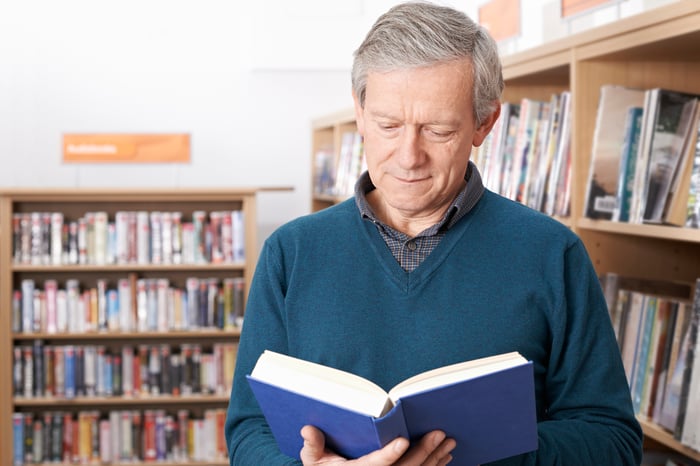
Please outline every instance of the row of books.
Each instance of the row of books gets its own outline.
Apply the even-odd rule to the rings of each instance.
[[[593,142],[585,204],[585,215],[590,218],[635,223],[664,224],[697,228],[700,217],[700,201],[697,196],[700,189],[700,113],[699,96],[664,88],[640,89],[617,85],[605,85],[601,88]]]
[[[225,409],[216,409],[207,409],[199,417],[185,409],[172,413],[161,410],[116,410],[104,415],[94,410],[80,411],[76,414],[60,411],[47,412],[40,414],[15,412],[12,419],[13,437],[13,466],[21,466],[45,463],[82,464],[98,464],[170,461],[175,462],[198,461],[219,461],[227,459],[227,449],[224,435]]]
[[[60,212],[36,212],[14,213],[13,218],[13,261],[18,264],[33,265],[78,265],[141,264],[182,264],[233,263],[245,260],[245,222],[243,211],[193,211],[191,221],[185,221],[182,211],[117,211],[112,220],[105,211],[87,212],[81,218],[69,220]]]
[[[481,146],[472,148],[472,160],[479,168],[486,188],[550,215],[568,216],[570,207],[571,164],[570,155],[570,105],[571,99],[569,91],[551,95],[549,102],[526,98],[516,103],[502,103],[500,117]]]
[[[315,154],[314,167],[314,178],[313,182],[315,194],[342,197],[348,197],[354,194],[354,186],[361,173],[366,169],[364,157],[364,146],[362,136],[357,132],[348,131],[341,135],[341,144],[337,155],[329,148],[322,148]]]
[[[634,280],[611,273],[606,275],[603,280],[614,329],[616,333],[631,392],[634,408],[638,416],[649,420],[665,429],[684,445],[700,452],[700,355],[700,341],[697,336],[700,325],[700,278],[695,285],[669,284],[640,280]]]
[[[12,331],[16,333],[75,333],[95,331],[135,331],[139,332],[156,331],[187,330],[210,328],[229,330],[240,327],[244,315],[245,281],[244,277],[210,278],[188,277],[184,289],[171,286],[168,278],[137,278],[135,274],[130,274],[129,278],[121,278],[111,285],[108,279],[97,279],[93,287],[81,289],[79,279],[66,279],[64,288],[59,288],[58,280],[50,279],[43,281],[43,288],[39,288],[35,279],[22,279],[21,290],[14,290],[12,304]]]
[[[70,399],[78,397],[103,397],[118,396],[131,397],[168,395],[183,396],[197,394],[209,395],[230,393],[237,350],[237,343],[214,343],[209,350],[204,350],[200,344],[183,344],[173,347],[169,344],[131,346],[127,344],[116,350],[100,345],[46,345],[40,340],[36,340],[30,345],[20,345],[13,347],[13,394],[19,398],[47,398]]]

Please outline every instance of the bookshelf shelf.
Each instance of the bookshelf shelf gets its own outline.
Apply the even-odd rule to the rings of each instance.
[[[680,241],[694,243],[700,243],[700,230],[696,229],[674,227],[672,226],[631,224],[622,222],[617,222],[602,220],[595,220],[587,218],[580,218],[576,223],[578,229],[602,232],[646,237],[669,241]]]
[[[15,291],[21,292],[23,280],[34,281],[38,290],[44,294],[45,280],[54,280],[61,291],[69,280],[78,280],[81,292],[89,292],[97,288],[98,281],[105,280],[109,289],[116,289],[119,280],[131,281],[165,279],[174,292],[185,292],[188,279],[211,280],[221,286],[225,279],[240,279],[244,285],[241,304],[244,309],[247,285],[252,279],[257,253],[256,227],[257,193],[261,191],[290,190],[286,187],[233,189],[228,188],[138,189],[0,189],[0,375],[0,417],[8,428],[0,429],[0,464],[14,464],[12,421],[14,413],[25,414],[24,418],[37,420],[44,416],[64,413],[75,418],[74,424],[82,413],[97,412],[101,420],[107,419],[110,413],[140,413],[157,412],[167,416],[188,412],[192,425],[205,422],[205,416],[212,415],[210,422],[224,417],[229,396],[216,391],[214,395],[199,393],[185,396],[169,395],[129,397],[123,396],[78,396],[68,399],[58,396],[14,396],[15,350],[41,347],[48,350],[55,348],[103,348],[117,356],[126,345],[135,349],[140,345],[175,353],[183,352],[189,347],[202,349],[202,357],[213,354],[215,345],[236,345],[240,334],[240,327],[222,328],[198,324],[190,330],[131,331],[119,326],[103,331],[81,331],[93,327],[60,333],[47,332],[42,324],[41,331],[29,332],[13,331],[13,317],[17,312],[13,305]],[[211,212],[237,211],[242,212],[243,222],[242,236],[245,259],[218,263],[207,257],[208,263],[161,264],[157,263],[139,263],[94,265],[94,261],[79,265],[36,265],[20,262],[15,258],[17,235],[15,227],[15,216],[36,213],[61,213],[66,223],[82,219],[89,212],[106,212],[109,222],[114,222],[116,213],[121,211],[142,212],[176,212],[182,214],[182,221],[194,222],[194,212],[204,212],[209,223]],[[218,456],[196,461],[171,463],[159,461],[161,465],[224,465],[228,462]],[[215,238],[218,232],[207,226],[202,235]],[[130,298],[135,305],[137,296],[132,294]],[[131,465],[148,463],[127,462]]]
[[[656,424],[645,419],[638,419],[644,431],[645,435],[650,439],[672,450],[677,452],[690,459],[700,462],[700,453],[686,446],[675,440],[672,434]]]
[[[613,273],[644,280],[661,280],[676,283],[693,283],[700,275],[700,230],[656,225],[635,225],[584,218],[584,207],[600,88],[607,83],[647,89],[659,86],[700,95],[700,2],[693,0],[680,0],[619,21],[504,57],[502,61],[505,86],[503,101],[517,103],[524,98],[548,101],[553,93],[571,92],[571,172],[570,217],[556,219],[574,230],[582,239],[599,274]],[[330,146],[336,155],[340,150],[339,131],[355,124],[351,108],[313,120],[311,125],[312,147],[312,176],[314,168],[313,158],[319,149]],[[670,434],[654,424],[645,420],[641,422],[646,437],[685,457],[699,461],[700,453],[684,446]],[[339,199],[312,196],[312,212],[337,204]]]
[[[228,466],[229,464],[228,460],[223,459],[221,460],[193,461],[181,462],[164,461],[138,462],[114,462],[110,463],[110,466],[141,466],[157,464],[159,466]],[[72,466],[77,463],[64,463],[46,462],[44,463],[37,463],[33,466]]]
[[[128,406],[156,406],[179,405],[195,405],[212,404],[219,405],[228,403],[229,395],[193,395],[185,396],[159,395],[132,397],[121,396],[115,397],[82,397],[70,399],[46,397],[36,398],[28,398],[14,397],[14,407],[31,408],[44,408],[49,409],[53,408],[66,409],[73,407],[84,407],[107,406],[113,407]]]
[[[162,271],[169,272],[191,272],[196,273],[204,271],[229,271],[244,270],[246,267],[246,262],[239,262],[223,264],[164,264],[160,265],[148,264],[123,264],[95,265],[29,265],[13,264],[10,269],[14,272],[45,273],[55,274],[93,272],[105,273]]]
[[[55,341],[59,341],[63,340],[80,342],[89,341],[98,341],[102,342],[107,341],[133,340],[140,341],[165,340],[180,340],[219,339],[237,339],[240,335],[240,329],[229,330],[213,329],[194,329],[185,331],[149,332],[118,332],[114,331],[104,332],[64,333],[13,333],[12,338],[17,341],[31,341],[36,340]]]

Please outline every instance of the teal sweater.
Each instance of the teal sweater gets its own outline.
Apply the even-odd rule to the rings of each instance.
[[[232,466],[299,464],[279,452],[245,378],[265,348],[357,373],[387,389],[413,374],[443,365],[509,351],[518,351],[534,363],[539,443],[538,451],[501,461],[502,465],[631,465],[641,463],[642,432],[634,416],[626,379],[599,282],[581,241],[561,223],[486,190],[478,204],[445,235],[444,239],[415,271],[405,272],[392,255],[372,222],[361,219],[353,199],[282,226],[265,241],[251,285],[226,424],[226,434]]]

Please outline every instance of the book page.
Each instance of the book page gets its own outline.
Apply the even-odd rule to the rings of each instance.
[[[388,392],[393,404],[402,397],[416,393],[470,379],[527,363],[526,359],[516,352],[511,352],[441,367],[418,374],[397,384]]]
[[[387,406],[390,402],[387,394],[381,387],[364,378],[348,372],[267,350],[260,357],[250,376],[255,379],[337,406],[376,417],[380,417],[386,410]]]

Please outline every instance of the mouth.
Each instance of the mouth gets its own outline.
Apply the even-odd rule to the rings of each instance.
[[[415,184],[421,182],[422,182],[428,179],[428,177],[419,177],[405,178],[397,176],[394,178],[401,183],[410,184]]]

